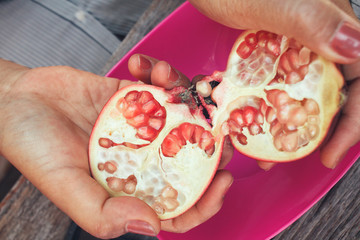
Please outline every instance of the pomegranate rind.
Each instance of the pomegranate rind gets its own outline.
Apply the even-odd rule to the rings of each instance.
[[[203,116],[200,110],[191,111],[186,104],[169,102],[171,95],[162,88],[146,85],[131,85],[120,90],[110,99],[101,112],[95,124],[90,138],[89,149],[89,157],[91,173],[96,180],[108,191],[111,196],[133,196],[141,199],[154,208],[161,220],[173,218],[181,214],[193,206],[204,193],[215,174],[221,155],[223,139],[216,139],[214,153],[209,156],[195,144],[186,144],[175,157],[167,157],[162,154],[161,144],[171,130],[186,122],[204,127],[206,131],[211,131],[211,127]],[[166,108],[166,120],[165,125],[153,141],[147,141],[131,138],[129,133],[136,134],[126,122],[117,107],[118,101],[132,91],[147,91],[151,93],[161,106]],[[128,147],[117,142],[121,138],[113,136],[125,133],[125,138],[134,140],[133,144],[143,144],[138,148]],[[118,144],[108,148],[100,146],[99,141],[102,137],[108,139]],[[166,198],[162,195],[165,188],[175,189],[177,194],[173,199]],[[129,189],[136,184],[136,190],[124,190],[127,182],[131,183]]]

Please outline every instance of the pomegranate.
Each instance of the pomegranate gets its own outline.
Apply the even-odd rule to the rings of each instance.
[[[161,219],[173,218],[184,212],[196,203],[206,189],[215,174],[221,155],[224,137],[229,135],[234,146],[238,151],[255,159],[264,161],[281,162],[296,160],[313,152],[323,141],[343,100],[341,91],[344,81],[335,64],[324,59],[292,39],[264,31],[247,31],[239,36],[230,54],[226,70],[222,72],[216,70],[212,75],[204,77],[189,89],[178,87],[169,91],[155,86],[145,85],[132,85],[119,90],[104,107],[95,125],[90,139],[89,152],[91,171],[95,179],[113,196],[129,195],[139,198],[151,206]],[[208,115],[209,119],[204,117],[204,111]]]

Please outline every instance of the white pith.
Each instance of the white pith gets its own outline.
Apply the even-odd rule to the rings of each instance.
[[[152,89],[144,88],[145,91],[150,91],[158,102],[165,107],[167,112],[166,122],[162,130],[155,140],[150,142],[136,138],[136,129],[126,123],[126,119],[122,115],[116,108],[117,101],[132,90],[141,91],[143,86],[136,85],[128,87],[125,91],[121,91],[107,103],[100,116],[92,133],[89,150],[92,173],[95,179],[103,185],[111,195],[116,196],[128,195],[137,197],[143,200],[152,206],[160,199],[161,192],[168,186],[173,188],[177,191],[178,195],[176,199],[179,205],[175,210],[169,211],[158,215],[162,219],[167,219],[172,218],[180,214],[192,206],[206,189],[213,176],[220,157],[220,148],[222,141],[215,143],[215,153],[209,157],[203,150],[199,148],[197,143],[192,144],[188,142],[182,148],[175,157],[167,157],[162,154],[161,149],[161,144],[170,131],[185,122],[199,125],[210,131],[211,129],[206,120],[199,113],[191,114],[186,104],[173,104],[168,102],[169,95],[162,90],[156,88]],[[110,189],[106,180],[109,177],[115,177],[125,179],[133,174],[137,180],[136,191],[132,194],[127,194],[123,192],[115,192]],[[124,142],[136,144],[149,144],[138,149],[129,148],[122,145],[108,148],[101,147],[97,141],[101,138],[106,138],[110,139],[117,144]],[[108,162],[108,160],[117,165],[117,171],[110,173],[98,170],[98,164]]]

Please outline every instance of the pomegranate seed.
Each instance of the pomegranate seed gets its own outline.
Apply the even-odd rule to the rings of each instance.
[[[237,124],[237,122],[231,119],[229,120],[228,121],[228,125],[230,129],[232,132],[241,133],[242,131],[242,127]]]
[[[124,189],[125,181],[126,180],[115,177],[108,177],[106,180],[109,188],[113,191],[118,192],[122,191]]]
[[[236,51],[239,56],[243,59],[247,59],[251,54],[253,50],[252,48],[251,50],[251,47],[247,45],[245,41],[243,41],[238,47]]]
[[[251,135],[256,135],[260,133],[261,133],[262,129],[258,124],[254,123],[252,123],[249,127],[249,131]]]
[[[299,74],[301,78],[302,79],[306,78],[305,77],[308,73],[309,68],[308,65],[303,65],[305,66],[301,66],[298,71]]]
[[[140,114],[132,118],[127,119],[127,123],[132,126],[136,128],[147,125],[148,121],[149,121],[149,117],[147,115],[143,114]]]
[[[150,127],[154,128],[154,129],[159,131],[163,126],[165,121],[163,118],[149,118],[148,123]]]
[[[298,147],[300,147],[304,146],[308,144],[310,140],[310,137],[308,132],[306,128],[303,128],[298,130]]]
[[[209,156],[211,156],[215,151],[215,145],[211,145],[213,146],[209,149],[205,150],[205,153]]]
[[[134,175],[130,175],[125,181],[125,185],[123,191],[128,194],[132,194],[134,193],[136,189],[137,181],[136,177]]]
[[[194,125],[194,132],[193,137],[191,142],[194,143],[199,143],[202,135],[204,131],[204,128],[200,126],[196,125]]]
[[[140,107],[139,106],[136,102],[132,102],[132,103],[128,105],[126,109],[125,108],[123,112],[122,112],[125,118],[132,118],[136,116],[141,113]]]
[[[267,50],[272,54],[277,57],[278,56],[280,55],[280,46],[279,42],[278,42],[274,39],[269,39],[267,43]]]
[[[172,211],[176,209],[179,205],[179,202],[175,199],[169,198],[165,198],[163,201],[163,205],[164,205],[167,211]]]
[[[260,110],[261,114],[264,115],[265,115],[266,111],[268,107],[266,103],[263,99],[261,99]]]
[[[245,124],[243,116],[243,111],[239,109],[235,109],[237,110],[232,111],[230,115],[230,119],[236,122],[239,127],[243,127]]]
[[[168,157],[174,157],[180,150],[182,146],[181,145],[178,138],[174,135],[169,134],[169,135],[166,136],[161,146],[163,154]]]
[[[157,202],[155,202],[152,206],[152,207],[157,214],[159,215],[163,215],[165,213],[165,209],[163,205]]]
[[[297,131],[293,131],[295,132],[289,132],[282,137],[281,139],[282,149],[287,152],[293,152],[297,150],[298,146],[298,136]]]
[[[113,141],[109,140],[111,139],[105,138],[99,138],[99,142],[98,140],[100,146],[104,148],[109,148],[113,146]]]
[[[149,126],[144,126],[137,129],[137,136],[142,139],[151,141],[154,140],[158,133],[155,129]]]
[[[124,98],[123,98],[119,99],[119,100],[116,105],[116,107],[119,112],[123,112],[125,108],[126,109],[128,107],[128,103],[126,102]]]
[[[282,125],[276,120],[272,122],[270,126],[270,132],[272,136],[276,136],[281,129],[282,129]]]
[[[138,101],[140,104],[144,104],[148,102],[153,99],[154,99],[152,94],[150,92],[146,91],[142,91],[141,93],[140,91],[140,95]]]
[[[150,100],[144,104],[142,106],[142,111],[147,114],[150,114],[155,112],[159,109],[160,105],[155,99],[152,99]]]
[[[215,142],[215,141],[212,135],[209,131],[204,131],[201,137],[201,139],[199,143],[200,148],[204,150],[208,150],[212,148],[214,146]]]
[[[162,197],[167,198],[171,198],[176,199],[178,195],[177,189],[176,191],[173,187],[169,186],[167,186],[162,190],[161,195]]]
[[[277,150],[282,151],[282,138],[284,134],[283,132],[279,132],[274,138],[274,145]]]
[[[286,104],[291,103],[293,101],[285,91],[279,91],[276,96],[275,98],[275,102],[273,104],[276,106],[274,107],[279,107]]]
[[[293,107],[294,107],[293,105],[285,104],[286,105],[282,105],[279,107],[276,115],[279,122],[283,124],[286,124],[288,121],[290,116],[290,112]]]
[[[244,112],[243,114],[245,123],[247,126],[253,123],[254,122],[255,114],[255,109],[252,107],[248,107],[250,106],[246,107],[245,107],[243,111]]]
[[[131,91],[129,92],[128,92],[124,98],[126,101],[126,102],[130,103],[135,101],[137,100],[139,96],[139,92],[137,91]]]
[[[135,192],[136,188],[136,183],[132,181],[129,181],[128,183],[127,181],[124,187],[124,190],[123,191],[128,194],[133,194]]]
[[[299,58],[299,52],[297,50],[293,49],[289,49],[287,52],[287,57],[293,69],[295,70],[299,69],[300,66],[299,61],[300,63]]]
[[[300,75],[296,72],[291,72],[286,76],[285,81],[285,83],[288,84],[294,84],[301,81],[302,79]]]
[[[117,169],[117,167],[115,163],[113,162],[107,161],[104,166],[105,171],[111,174],[115,172]]]
[[[258,41],[258,46],[262,48],[265,48],[267,44],[268,38],[269,40],[268,36],[269,38],[268,33],[270,32],[262,31],[258,31],[256,34]]]
[[[318,125],[312,124],[308,124],[307,129],[311,139],[315,139],[318,135],[320,130]]]
[[[207,81],[200,81],[196,83],[196,90],[202,97],[206,97],[210,96],[211,92],[212,92],[212,88],[209,82]]]
[[[247,145],[247,137],[243,134],[237,134],[237,136],[236,137],[240,144],[245,145]]]
[[[153,115],[153,116],[158,117],[165,118],[166,116],[166,111],[164,107],[160,107]]]
[[[178,140],[180,144],[180,146],[182,146],[186,144],[186,140],[183,137],[181,132],[179,128],[177,128],[173,129],[170,133],[172,135],[176,136],[176,137]]]
[[[276,113],[274,109],[270,107],[267,109],[266,115],[264,116],[266,116],[266,120],[268,123],[272,123],[276,118]]]
[[[287,54],[287,53],[288,52],[284,53],[281,57],[279,61],[279,70],[280,68],[282,72],[283,71],[286,74],[292,71],[292,68],[289,61]]]
[[[103,171],[105,169],[104,164],[105,163],[99,163],[98,165],[98,169],[101,171]]]
[[[182,135],[185,141],[187,141],[191,142],[192,137],[195,129],[193,124],[188,123],[184,123],[179,126],[179,127]]]
[[[289,123],[294,125],[296,126],[300,126],[304,125],[307,121],[308,118],[306,110],[304,107],[299,106],[294,108],[293,108],[290,113],[290,116]]]
[[[267,97],[268,101],[274,105],[275,103],[276,98],[278,94],[280,91],[281,90],[273,89],[275,90],[271,90],[267,91]]]
[[[261,125],[262,124],[264,123],[264,118],[263,113],[262,115],[259,111],[258,113],[256,113],[255,117],[255,121],[256,123]]]
[[[319,116],[314,115],[312,116],[308,116],[308,120],[306,121],[310,124],[313,124],[318,125],[320,122]]]
[[[255,49],[257,46],[258,41],[257,37],[255,33],[251,33],[249,34],[245,37],[245,41],[248,46],[253,49]]]
[[[304,103],[304,107],[309,115],[318,115],[320,113],[319,106],[315,100],[311,99],[305,99]]]

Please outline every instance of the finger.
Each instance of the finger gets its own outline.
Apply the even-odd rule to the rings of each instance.
[[[145,55],[139,54],[135,54],[131,56],[128,62],[128,67],[130,72],[134,77],[147,84],[152,84],[158,86],[164,87],[166,89],[171,89],[177,86],[189,87],[190,83],[189,79],[183,74],[166,62],[164,61],[160,61],[154,58]]]
[[[275,162],[271,162],[261,161],[257,160],[257,163],[260,168],[266,171],[270,170],[270,169],[276,165],[276,163]]]
[[[331,168],[335,168],[345,155],[349,148],[355,144],[360,141],[360,136],[359,132],[360,126],[360,116],[358,116],[360,112],[360,79],[358,79],[353,81],[349,89],[349,97],[347,102],[344,108],[343,113],[333,135],[323,148],[321,150],[321,160],[324,166]]]
[[[139,199],[131,197],[118,197],[110,198],[107,192],[84,171],[70,170],[66,170],[69,184],[58,184],[56,177],[50,181],[57,185],[57,192],[49,194],[49,188],[45,188],[44,192],[52,201],[79,225],[82,229],[99,238],[114,238],[130,232],[147,235],[154,236],[160,231],[160,222],[156,214],[149,206]],[[64,182],[62,177],[59,181]]]
[[[223,146],[223,150],[220,162],[218,168],[219,169],[223,169],[229,163],[233,156],[234,150],[234,148],[232,144],[229,136],[226,136],[224,140]]]
[[[337,5],[332,2],[325,0],[312,1],[312,0],[287,1],[269,0],[249,1],[245,0],[235,1],[229,1],[218,0],[212,1],[210,5],[207,0],[194,0],[190,2],[206,15],[221,23],[234,28],[245,29],[266,30],[297,39],[303,44],[323,56],[331,60],[341,63],[349,63],[360,57],[360,26],[359,22],[344,11]],[[340,6],[351,12],[351,7],[348,3]]]
[[[147,84],[151,84],[151,74],[153,67],[158,61],[158,60],[148,56],[141,54],[135,54],[130,57],[130,58],[128,62],[128,68],[131,74],[137,79]]]
[[[158,61],[160,62],[156,63],[151,74],[151,81],[153,85],[164,87],[166,89],[171,89],[178,86],[190,87],[190,80],[183,74],[177,70],[165,61]]]
[[[223,203],[224,196],[234,180],[230,172],[225,170],[219,170],[216,174],[211,184],[208,189],[199,201],[190,209],[182,215],[174,219],[161,222],[161,226],[162,230],[174,232],[185,232],[198,225],[204,222],[217,213],[220,209]]]
[[[357,79],[359,76],[360,78],[360,61],[357,61],[357,62],[350,64],[342,65],[342,72],[345,80],[350,81]]]

